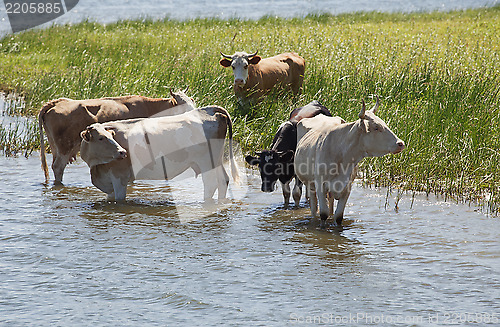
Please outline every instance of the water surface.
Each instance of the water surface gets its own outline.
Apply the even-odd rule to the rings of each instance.
[[[354,187],[346,211],[344,232],[322,231],[310,220],[307,207],[285,211],[280,193],[264,194],[259,191],[259,177],[249,174],[243,191],[232,188],[232,200],[216,209],[206,210],[192,195],[201,193],[199,180],[190,179],[168,184],[164,182],[136,182],[129,190],[129,197],[125,205],[107,202],[104,195],[91,185],[88,169],[81,161],[68,167],[64,177],[65,188],[45,187],[38,157],[34,155],[27,158],[0,158],[0,325],[13,326],[87,326],[91,325],[148,326],[272,326],[307,325],[308,320],[321,318],[325,325],[361,326],[384,318],[383,326],[415,326],[450,325],[452,314],[474,314],[467,319],[480,322],[473,326],[485,326],[486,314],[500,314],[500,267],[499,220],[477,212],[471,207],[419,196],[402,195],[398,211],[394,210],[396,193],[386,198],[386,191]],[[179,208],[192,208],[192,220],[179,219]],[[354,316],[360,318],[354,322],[346,319]]]
[[[56,24],[75,23],[88,19],[102,23],[110,23],[122,19],[141,19],[146,17],[156,19],[168,18],[182,20],[204,17],[215,17],[223,19],[233,18],[252,19],[257,19],[267,15],[283,17],[301,17],[313,13],[327,13],[336,14],[361,11],[402,12],[429,11],[437,10],[444,11],[468,9],[498,4],[500,0],[409,0],[405,1],[399,0],[381,0],[377,1],[361,0],[345,1],[339,0],[266,0],[233,1],[227,2],[223,1],[181,0],[152,0],[148,1],[130,0],[121,1],[117,0],[80,0],[76,7],[68,13],[55,20]],[[5,7],[0,7],[0,35],[11,31],[5,11]],[[49,26],[53,23],[48,23],[43,26]]]

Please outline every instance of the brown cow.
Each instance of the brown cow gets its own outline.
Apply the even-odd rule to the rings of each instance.
[[[183,90],[179,92],[171,92],[172,98],[150,98],[136,95],[108,98],[81,100],[74,100],[63,98],[50,101],[43,106],[39,113],[39,126],[41,149],[41,160],[46,182],[50,179],[45,154],[45,147],[43,133],[44,128],[53,156],[52,169],[54,173],[55,183],[62,183],[62,178],[66,165],[74,160],[80,148],[81,140],[80,134],[89,125],[99,122],[105,122],[124,119],[149,117],[153,115],[176,115],[194,109],[194,100],[186,95]]]
[[[298,94],[303,82],[305,70],[305,60],[296,53],[285,53],[272,57],[263,59],[255,53],[253,54],[248,54],[244,52],[237,52],[231,56],[220,53],[225,58],[219,61],[223,67],[232,67],[234,74],[234,84],[233,88],[236,96],[241,100],[249,98],[258,98],[272,89],[275,85],[279,84],[283,87],[291,89],[294,94]]]

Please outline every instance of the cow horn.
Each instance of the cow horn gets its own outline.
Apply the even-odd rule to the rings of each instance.
[[[376,113],[379,107],[380,103],[378,95],[376,95],[376,103],[372,110],[373,113]]]
[[[365,117],[366,107],[364,99],[362,99],[362,108],[359,114],[359,118],[362,119],[366,118]]]
[[[232,60],[232,56],[227,55],[221,52],[220,53],[223,57],[227,59]]]
[[[258,49],[255,53],[248,55],[248,58],[251,58],[257,55],[258,51]]]
[[[174,92],[173,92],[172,88],[169,89],[171,97],[174,98],[175,96]]]
[[[187,93],[188,89],[189,91],[189,86],[188,86],[181,92],[186,93]]]

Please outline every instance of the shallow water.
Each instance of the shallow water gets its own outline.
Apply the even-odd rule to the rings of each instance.
[[[204,17],[215,17],[223,19],[233,18],[256,19],[267,15],[283,17],[301,17],[313,13],[327,13],[336,14],[362,11],[403,12],[426,11],[440,10],[445,11],[492,6],[499,3],[499,0],[386,0],[380,1],[358,0],[351,1],[335,0],[262,0],[224,2],[225,1],[177,0],[153,0],[149,1],[129,0],[109,0],[105,1],[91,0],[80,0],[73,10],[56,19],[55,23],[59,24],[80,22],[87,19],[103,23],[110,23],[122,19],[140,19],[146,17],[157,19],[168,18],[182,20]],[[0,35],[10,33],[11,29],[4,7],[0,7]],[[44,26],[50,26],[53,22],[44,24]]]
[[[27,159],[0,157],[0,324],[11,326],[37,325],[84,326],[94,325],[147,326],[278,326],[311,324],[360,326],[374,324],[388,326],[471,325],[459,323],[462,318],[475,322],[474,326],[497,325],[500,314],[500,221],[477,212],[471,207],[431,199],[402,195],[398,211],[394,210],[395,193],[386,200],[386,191],[354,187],[346,211],[345,230],[340,232],[318,230],[316,223],[309,220],[307,207],[285,211],[280,193],[264,194],[259,191],[259,178],[251,173],[242,187],[231,189],[231,201],[216,208],[205,208],[197,198],[201,181],[189,178],[171,184],[138,182],[129,188],[129,198],[125,204],[107,203],[103,194],[91,185],[87,167],[81,161],[67,167],[63,189],[44,185],[38,157],[34,155]]]
[[[25,106],[24,100],[12,94],[8,95],[0,92],[0,155],[6,154],[11,155],[22,152],[30,154],[34,146],[32,140],[36,138],[38,134],[38,121],[32,117],[22,116]]]

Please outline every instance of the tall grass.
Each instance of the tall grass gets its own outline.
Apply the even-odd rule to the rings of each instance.
[[[217,104],[228,108],[234,119],[235,137],[246,151],[268,147],[279,124],[287,118],[291,110],[314,99],[319,100],[335,114],[349,121],[354,120],[360,108],[360,98],[370,99],[376,93],[382,100],[380,115],[409,147],[402,154],[363,161],[361,168],[365,181],[375,184],[439,194],[464,200],[482,201],[489,204],[492,213],[498,213],[500,200],[500,7],[444,13],[393,14],[363,13],[336,16],[312,15],[302,19],[284,19],[268,17],[256,21],[201,19],[183,22],[171,21],[124,21],[108,25],[86,22],[71,26],[59,26],[7,36],[0,41],[0,89],[21,93],[26,100],[25,115],[34,115],[44,101],[57,97],[86,98],[128,94],[142,94],[150,96],[167,96],[169,87],[177,89],[189,86],[199,105]],[[303,92],[298,98],[274,92],[255,106],[240,108],[231,90],[232,74],[218,64],[219,52],[258,51],[263,57],[294,50],[306,59],[307,65]]]
[[[0,153],[9,156],[14,156],[23,153],[27,158],[35,149],[39,147],[39,143],[37,138],[38,132],[37,123],[34,119],[20,115],[20,112],[24,111],[25,107],[24,101],[20,98],[12,94],[8,96],[0,93]]]

